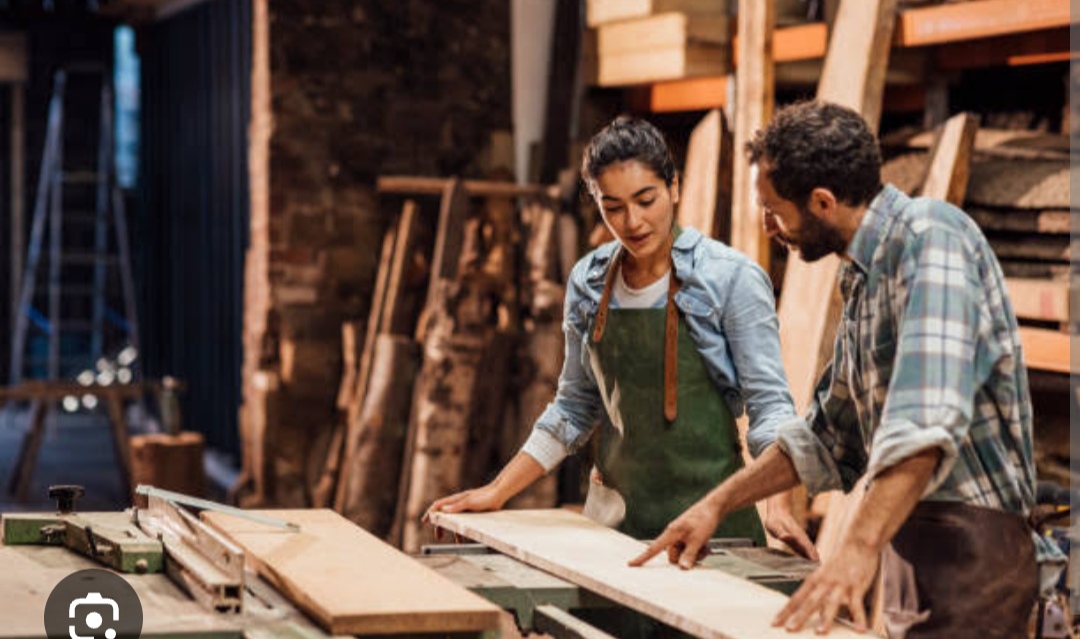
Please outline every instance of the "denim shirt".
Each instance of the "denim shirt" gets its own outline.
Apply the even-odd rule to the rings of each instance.
[[[674,300],[705,363],[707,371],[736,417],[745,411],[750,419],[746,445],[755,457],[774,441],[779,425],[796,417],[781,358],[777,317],[771,283],[764,271],[745,255],[688,227],[676,237],[672,251],[674,269],[681,286]],[[575,265],[569,277],[564,309],[565,359],[555,398],[536,421],[532,434],[522,449],[549,470],[585,443],[601,416],[606,417],[598,386],[587,360],[583,345],[597,311],[609,264],[619,244],[615,240],[590,252]]]

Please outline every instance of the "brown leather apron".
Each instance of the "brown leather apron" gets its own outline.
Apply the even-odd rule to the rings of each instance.
[[[1037,567],[1031,530],[1025,519],[1013,513],[952,502],[920,502],[882,554],[884,613],[888,635],[892,639],[1024,639],[1038,589]]]

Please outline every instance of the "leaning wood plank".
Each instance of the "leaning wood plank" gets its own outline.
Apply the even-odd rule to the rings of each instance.
[[[370,305],[364,341],[358,366],[357,379],[355,390],[351,396],[352,401],[350,406],[364,401],[370,381],[371,372],[374,355],[375,339],[381,331],[380,325],[386,297],[387,284],[390,273],[390,265],[393,255],[397,231],[396,227],[390,227],[384,236],[374,289]],[[352,439],[351,434],[348,439]]]
[[[896,0],[844,0],[840,6],[817,95],[819,99],[843,104],[864,114],[872,129],[876,129],[884,86],[884,74],[888,61],[888,43],[895,20]],[[828,256],[811,265],[792,255],[788,261],[779,309],[782,355],[797,410],[802,411],[807,407],[822,363],[821,354],[831,352],[840,303],[836,280],[839,264],[838,257]]]
[[[435,302],[436,292],[444,280],[454,280],[458,272],[460,255],[464,240],[463,233],[467,215],[468,199],[462,181],[455,179],[446,184],[442,194],[437,230],[425,306],[425,311],[430,312],[431,305]]]
[[[978,126],[977,116],[967,113],[960,113],[946,121],[932,151],[927,175],[921,191],[922,196],[944,200],[956,206],[962,206],[965,197],[970,171],[970,162]]]
[[[784,595],[717,570],[697,569],[684,572],[661,556],[639,568],[631,568],[626,563],[645,549],[643,543],[577,514],[563,510],[520,510],[479,514],[451,515],[435,512],[432,519],[436,525],[490,546],[497,550],[696,636],[709,639],[774,639],[814,636],[813,632],[791,633],[770,624],[787,600]],[[829,636],[840,638],[863,636],[839,626]]]
[[[201,518],[241,547],[257,572],[315,620],[325,630],[334,635],[387,633],[458,632],[480,631],[497,627],[500,609],[416,562],[330,510],[270,510],[255,512],[299,524],[300,532],[285,531],[222,513],[204,511]]]
[[[678,222],[681,226],[695,228],[707,237],[715,237],[721,159],[724,129],[723,116],[719,110],[712,110],[700,121],[691,134],[687,150],[684,178],[677,216]]]
[[[405,291],[403,289],[406,273],[415,250],[418,238],[418,209],[416,201],[406,199],[398,222],[392,259],[386,282],[386,293],[379,325],[380,333],[405,334],[410,332],[409,327],[410,319],[402,299]]]
[[[1075,337],[1067,333],[1051,330],[1026,327],[1020,327],[1020,336],[1025,358],[1025,363],[1029,369],[1041,370],[1066,374],[1080,372],[1080,367],[1071,366],[1071,353],[1078,345]]]
[[[750,164],[744,149],[752,134],[763,127],[771,120],[774,103],[774,65],[773,35],[775,23],[775,3],[752,0],[739,0],[738,36],[735,44],[738,63],[736,70],[736,100],[734,118],[733,195],[731,213],[732,223],[731,246],[754,259],[768,272],[770,260],[770,243],[764,232],[756,199]]]

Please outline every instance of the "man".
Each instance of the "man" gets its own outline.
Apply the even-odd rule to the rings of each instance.
[[[812,262],[834,252],[843,259],[839,281],[845,303],[832,362],[822,373],[806,417],[781,426],[776,444],[677,518],[633,565],[639,565],[665,549],[671,561],[689,569],[719,521],[734,509],[802,481],[812,493],[841,488],[849,491],[864,474],[868,484],[836,553],[806,580],[773,622],[795,631],[813,622],[824,633],[844,607],[860,630],[868,626],[864,598],[880,563],[884,579],[885,617],[890,637],[1023,638],[1037,592],[1036,554],[1051,558],[1057,551],[1028,528],[1026,516],[1034,504],[1035,490],[1030,396],[1017,325],[999,264],[980,230],[960,209],[938,200],[911,198],[880,180],[880,155],[875,138],[858,113],[836,105],[806,101],[784,109],[748,145],[767,232]]]

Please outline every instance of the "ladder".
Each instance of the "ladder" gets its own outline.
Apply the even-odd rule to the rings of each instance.
[[[56,72],[29,241],[12,340],[9,382],[13,386],[28,378],[58,381],[75,378],[91,372],[102,358],[130,346],[126,360],[131,360],[138,351],[138,329],[126,223],[121,192],[116,180],[113,126],[113,92],[106,69],[99,65],[69,66]],[[101,98],[96,148],[83,148],[84,154],[70,153],[76,161],[95,165],[74,170],[65,168],[65,146],[75,146],[71,139],[65,145],[64,108],[68,82],[99,82]],[[139,376],[133,362],[126,362],[132,381]],[[41,336],[47,338],[47,354],[41,354]],[[37,336],[37,352],[32,352],[32,336]],[[69,139],[86,131],[68,131]]]

